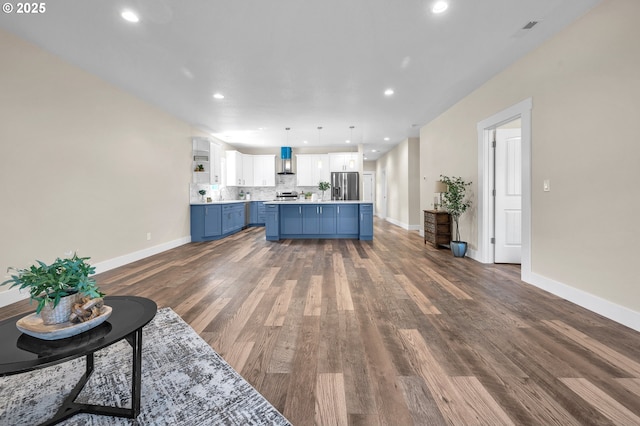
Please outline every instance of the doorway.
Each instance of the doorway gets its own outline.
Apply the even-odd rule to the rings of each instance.
[[[528,98],[478,123],[477,127],[478,137],[478,229],[478,250],[476,254],[476,260],[485,263],[495,263],[495,202],[493,194],[495,179],[495,168],[493,150],[492,146],[494,131],[507,123],[520,119],[521,129],[520,146],[520,167],[521,191],[520,235],[521,247],[520,251],[521,265],[521,278],[528,282],[531,278],[531,149],[531,119],[532,99]]]
[[[363,196],[361,200],[374,203],[375,198],[375,172],[363,172]]]
[[[387,213],[387,186],[386,169],[381,169],[381,189],[380,194],[381,198],[379,206],[379,215],[382,219],[386,219]]]
[[[492,146],[494,154],[494,263],[502,263],[521,264],[521,259],[521,138],[521,119],[518,118],[494,129]]]

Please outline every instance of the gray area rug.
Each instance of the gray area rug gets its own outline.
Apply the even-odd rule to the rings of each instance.
[[[63,425],[228,425],[291,425],[286,419],[230,366],[187,324],[170,308],[159,309],[156,316],[143,330],[141,413],[136,420],[85,414],[79,414],[61,423]],[[9,377],[0,377],[0,425],[35,425],[52,416],[84,372],[85,362],[83,358],[50,367]],[[121,341],[96,353],[94,372],[76,402],[130,407],[131,361],[131,348],[126,341]]]

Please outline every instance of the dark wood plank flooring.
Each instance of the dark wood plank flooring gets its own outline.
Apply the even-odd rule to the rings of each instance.
[[[640,334],[550,294],[520,282],[519,267],[511,265],[482,265],[470,259],[454,259],[448,250],[425,245],[421,237],[376,218],[374,242],[331,240],[265,242],[263,228],[252,228],[220,241],[189,244],[96,276],[102,290],[111,295],[131,294],[152,298],[161,307],[171,307],[295,425],[472,425],[640,425]],[[0,319],[34,310],[25,300],[0,309]]]

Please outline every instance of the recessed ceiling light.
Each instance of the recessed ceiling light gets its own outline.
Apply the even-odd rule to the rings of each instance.
[[[385,141],[389,141],[391,139],[389,137],[385,137],[384,139]]]
[[[384,91],[384,93],[386,96],[390,96],[394,94],[394,90],[389,88]]]
[[[130,10],[126,10],[121,13],[121,17],[127,21],[130,22],[135,23],[139,22],[139,18],[136,13]]]
[[[350,143],[351,141],[350,140],[346,140],[345,143]]]
[[[376,149],[372,149],[371,152],[375,152],[374,153],[378,151]]]
[[[432,6],[432,11],[434,14],[438,14],[442,13],[448,9],[448,3],[445,1],[438,1]]]
[[[224,95],[223,95],[219,93],[216,93],[212,96],[216,99],[224,99]]]
[[[304,140],[303,143],[306,144],[309,142],[306,140]]]

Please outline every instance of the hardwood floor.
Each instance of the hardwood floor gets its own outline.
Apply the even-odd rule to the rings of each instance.
[[[221,241],[190,244],[96,276],[102,290],[112,295],[125,294],[145,296],[173,309],[295,425],[503,425],[640,425],[640,334],[561,299],[519,281],[519,267],[508,265],[483,265],[469,259],[454,259],[449,251],[424,244],[421,236],[376,219],[374,242],[327,240],[266,242],[263,228],[251,228]],[[26,301],[0,309],[0,318],[34,310]]]

